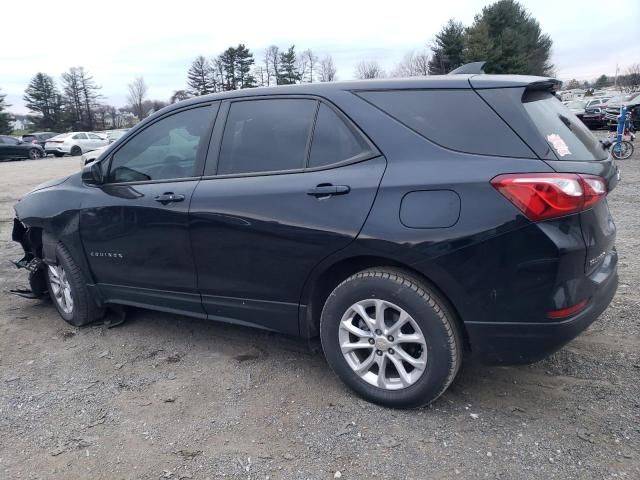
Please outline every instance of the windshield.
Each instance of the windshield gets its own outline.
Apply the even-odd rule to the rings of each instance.
[[[607,151],[602,148],[601,144],[581,121],[550,92],[542,91],[525,92],[523,99],[523,105],[526,111],[559,160],[586,161],[607,159]]]

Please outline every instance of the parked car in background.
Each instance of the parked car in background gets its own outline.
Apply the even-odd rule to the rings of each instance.
[[[601,128],[605,126],[604,111],[604,107],[611,97],[600,96],[586,101],[585,111],[581,118],[581,119],[588,127],[593,129],[597,128]]]
[[[104,152],[107,147],[106,146],[86,153],[82,154],[80,158],[80,164],[81,168],[93,162]]]
[[[609,129],[615,129],[617,126],[620,109],[623,105],[627,107],[628,110],[635,110],[636,106],[640,105],[640,93],[637,92],[623,97],[616,97],[616,99],[612,99],[606,104],[606,108],[604,114],[604,120]],[[640,125],[636,126],[634,121],[634,125],[637,129]]]
[[[539,360],[580,334],[607,308],[618,286],[615,228],[605,197],[617,185],[619,171],[604,145],[553,95],[560,82],[549,78],[511,75],[450,75],[403,79],[316,83],[233,91],[197,97],[170,106],[146,118],[80,172],[38,187],[18,201],[12,237],[25,251],[17,265],[28,269],[35,298],[48,292],[62,319],[77,327],[100,319],[109,304],[131,305],[255,327],[308,338],[319,337],[329,365],[348,386],[368,400],[388,406],[410,407],[428,404],[447,390],[460,368],[463,353],[489,363],[525,363]],[[465,115],[441,115],[455,110]]]
[[[47,140],[55,136],[59,135],[59,133],[53,132],[36,132],[22,135],[22,141],[26,143],[34,143],[40,145],[44,149]]]
[[[58,157],[68,154],[75,156],[83,155],[82,154],[108,145],[109,141],[103,136],[90,132],[70,132],[72,133],[61,134],[47,140],[45,146],[46,153],[52,153]]]
[[[45,152],[43,148],[36,143],[28,143],[11,136],[0,136],[0,159],[37,159],[45,156]]]
[[[105,132],[103,133],[106,133],[106,137],[109,142],[112,143],[124,135],[128,130],[129,129],[119,129],[117,130],[113,130]]]

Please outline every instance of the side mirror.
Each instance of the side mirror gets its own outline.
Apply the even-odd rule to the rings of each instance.
[[[100,185],[104,183],[104,178],[101,167],[100,162],[94,162],[84,166],[81,173],[82,182],[88,185]]]

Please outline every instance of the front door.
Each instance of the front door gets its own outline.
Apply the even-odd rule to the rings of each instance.
[[[218,161],[210,156],[205,173],[212,174],[197,185],[191,204],[191,236],[198,272],[198,283],[204,307],[210,318],[248,324],[298,334],[298,306],[303,284],[314,266],[328,255],[346,246],[356,237],[372,205],[386,162],[355,128],[329,105],[308,98],[286,99],[277,98],[237,101],[221,108],[221,116],[228,111],[224,132],[217,123],[213,139],[221,137]],[[213,146],[208,151],[217,153],[219,148]]]
[[[215,109],[209,105],[178,112],[160,119],[135,134],[102,163],[107,171],[106,183],[98,187],[87,187],[89,192],[84,201],[80,219],[80,231],[89,264],[101,294],[108,300],[178,312],[182,311],[204,316],[197,291],[195,266],[188,231],[188,208],[201,171]]]

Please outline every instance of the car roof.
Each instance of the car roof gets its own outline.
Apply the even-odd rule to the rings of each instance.
[[[319,95],[323,93],[337,90],[356,91],[398,89],[457,89],[521,87],[536,84],[559,84],[559,81],[546,77],[515,75],[459,74],[455,75],[435,75],[418,77],[327,82],[308,83],[292,85],[254,88],[215,93],[186,100],[170,106],[169,109],[208,101],[257,96],[306,94]]]

